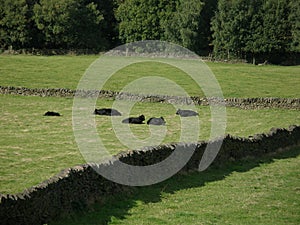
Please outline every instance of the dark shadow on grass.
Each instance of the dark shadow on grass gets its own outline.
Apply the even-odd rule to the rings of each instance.
[[[161,202],[161,193],[170,193],[170,194],[183,189],[205,186],[206,183],[221,180],[228,176],[233,172],[246,172],[263,164],[270,164],[276,159],[296,158],[300,153],[300,147],[294,147],[287,151],[265,156],[259,159],[245,159],[235,162],[228,163],[221,166],[216,165],[203,172],[193,172],[183,175],[176,175],[169,179],[161,183],[147,187],[133,188],[132,193],[128,194],[123,193],[113,197],[104,204],[96,204],[88,210],[84,212],[78,212],[77,214],[50,224],[55,225],[103,225],[107,224],[113,220],[113,218],[124,219],[125,217],[130,215],[129,210],[136,205],[137,200],[146,203],[152,203]]]

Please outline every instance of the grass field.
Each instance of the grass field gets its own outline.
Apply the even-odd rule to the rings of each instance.
[[[78,83],[84,72],[92,62],[100,56],[4,56],[0,56],[0,84],[3,86],[19,86],[31,88],[63,88],[76,89]],[[236,64],[214,63],[208,62],[207,64],[216,77],[221,87],[225,97],[272,97],[299,98],[300,76],[300,66],[285,67],[268,65],[269,66],[256,66],[248,64]],[[130,81],[146,74],[164,76],[168,78],[172,78],[180,85],[188,91],[190,95],[201,95],[198,86],[192,85],[186,82],[188,78],[179,70],[163,64],[156,64],[156,67],[151,63],[141,63],[134,66],[130,66],[116,73],[114,79],[107,83],[105,88],[111,90],[118,90]]]
[[[88,67],[97,57],[95,56],[52,56],[10,56],[0,56],[0,84],[3,86],[15,86],[33,88],[68,88],[75,89],[80,78]]]
[[[14,193],[22,191],[24,189],[37,184],[53,175],[57,174],[60,170],[78,164],[85,163],[76,145],[72,128],[72,108],[73,100],[66,98],[54,98],[31,97],[4,95],[0,95],[1,114],[0,123],[1,123],[0,130],[1,137],[0,142],[0,185],[2,193]],[[235,108],[227,108],[227,127],[226,132],[236,136],[248,136],[257,133],[267,132],[273,127],[287,127],[292,124],[300,124],[300,116],[299,111],[293,110],[270,109],[260,110],[242,110]],[[148,119],[151,116],[164,116],[167,122],[167,133],[162,142],[166,143],[179,141],[181,126],[179,118],[175,115],[176,109],[171,105],[156,103],[137,103],[133,108],[131,113],[135,116],[143,112]],[[114,132],[110,118],[98,116],[96,118],[97,128],[100,136],[107,149],[113,154],[129,149],[119,141]],[[201,127],[199,139],[204,140],[208,139],[210,132],[211,117],[209,108],[205,107],[196,107],[200,115]],[[133,125],[131,128],[132,133],[140,139],[143,140],[150,136],[150,132],[147,125]],[[63,116],[61,117],[44,117],[43,115],[47,110],[60,112]],[[110,107],[114,101],[100,100],[97,103],[97,107]]]
[[[178,175],[162,183],[148,187],[140,188],[130,195],[119,196],[107,202],[104,208],[97,204],[87,212],[74,215],[67,219],[51,223],[49,225],[57,225],[126,224],[130,225],[163,224],[180,224],[191,225],[214,224],[218,225],[247,224],[281,225],[285,224],[294,225],[299,224],[300,217],[299,213],[300,209],[299,199],[300,195],[299,184],[299,178],[300,148],[295,148],[286,153],[279,154],[275,157],[267,157],[256,160],[237,162],[220,169],[210,169],[201,173],[195,173],[183,176]]]
[[[274,159],[268,158],[241,162],[219,169],[211,169],[204,172],[175,177],[160,184],[139,189],[130,196],[118,196],[104,207],[96,206],[90,213],[80,214],[69,220],[65,220],[53,224],[57,224],[136,224],[298,224],[300,220],[299,191],[299,147],[279,156]],[[84,160],[77,147],[72,128],[72,109],[73,99],[65,98],[0,95],[0,136],[0,193],[16,193],[49,178],[65,168],[84,163]],[[87,68],[98,56],[0,56],[0,86],[19,86],[33,88],[66,88],[75,89],[82,75]],[[300,80],[300,66],[284,67],[270,65],[261,67],[243,64],[207,63],[219,81],[225,97],[270,97],[299,98]],[[226,133],[236,136],[247,136],[268,131],[273,127],[286,128],[293,124],[300,125],[300,115],[298,110],[269,109],[255,110],[243,110],[235,108],[227,108],[227,122]],[[117,72],[106,85],[104,89],[119,90],[127,83],[148,74],[170,78],[189,91],[189,95],[198,95],[202,92],[179,70],[162,64],[140,63]],[[180,136],[181,127],[180,120],[175,114],[177,108],[169,104],[152,103],[135,103],[130,115],[136,116],[143,113],[148,118],[154,116],[164,116],[167,122],[167,131],[162,143],[177,142]],[[96,116],[97,131],[106,148],[113,154],[129,149],[116,136],[109,117]],[[208,107],[196,106],[200,120],[200,131],[199,140],[208,140],[211,126],[211,113]],[[131,132],[139,139],[146,140],[150,133],[149,126],[145,125],[130,126]],[[98,100],[96,107],[111,107],[114,101]],[[63,117],[43,117],[45,111],[59,111]]]

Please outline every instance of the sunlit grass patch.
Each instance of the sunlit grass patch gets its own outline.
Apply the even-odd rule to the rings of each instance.
[[[0,139],[0,156],[1,174],[0,182],[1,192],[8,193],[18,192],[49,178],[65,168],[84,163],[85,161],[77,147],[74,136],[72,126],[72,108],[73,100],[66,98],[54,98],[28,97],[5,95],[0,95],[1,114]],[[238,136],[248,136],[257,133],[267,132],[273,127],[287,127],[292,124],[300,124],[300,116],[298,111],[294,110],[273,109],[253,110],[243,110],[235,108],[227,108],[227,124],[226,133]],[[166,135],[162,137],[160,143],[180,142],[181,131],[181,120],[175,113],[177,107],[169,104],[153,103],[136,103],[130,112],[130,116],[137,116],[143,113],[147,118],[163,116],[167,122],[166,127]],[[126,151],[131,149],[119,140],[110,117],[100,116],[95,116],[97,131],[106,148],[111,154],[115,154],[121,151]],[[211,124],[212,120],[211,115],[210,108],[197,106],[196,109],[199,113],[200,127],[198,140],[208,140],[210,136]],[[138,140],[145,141],[151,136],[151,130],[147,124],[140,125],[129,125],[131,131]],[[96,108],[107,107],[111,107],[114,101],[103,100],[99,100],[96,104]],[[62,117],[46,117],[42,115],[48,110],[60,112]],[[119,127],[128,126],[128,124],[122,124],[121,120],[127,117],[127,114],[115,119],[121,121],[116,123]],[[161,128],[151,128],[155,135],[155,131]],[[145,145],[151,145],[148,141]],[[182,108],[189,108],[187,105]]]

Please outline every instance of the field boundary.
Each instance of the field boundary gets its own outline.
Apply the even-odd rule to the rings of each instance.
[[[96,202],[100,202],[105,204],[105,201],[119,193],[124,193],[131,192],[136,188],[122,185],[113,182],[106,179],[94,171],[93,166],[104,170],[114,165],[115,161],[108,161],[95,165],[81,165],[66,169],[57,175],[38,185],[30,188],[19,194],[12,194],[0,195],[0,222],[7,225],[20,224],[27,225],[48,223],[55,219],[86,208]],[[234,137],[229,135],[225,136],[222,146],[212,166],[226,165],[228,163],[246,158],[258,158],[268,154],[274,154],[279,151],[286,150],[294,146],[300,146],[300,126],[293,125],[286,129],[275,128],[271,129],[269,133],[253,135],[248,138]],[[152,165],[163,160],[171,154],[177,145],[184,151],[192,146],[196,149],[186,166],[178,173],[184,173],[197,170],[202,157],[208,143],[212,144],[217,143],[222,139],[218,139],[208,142],[167,144],[155,147],[149,147],[144,149],[121,153],[115,156],[116,158],[128,164],[141,166]]]
[[[236,107],[244,109],[257,109],[272,108],[295,109],[300,109],[300,98],[288,98],[268,97],[246,98],[227,98],[223,99],[216,97],[211,97],[209,98],[196,96],[188,97],[175,96],[159,95],[147,95],[113,91],[107,90],[95,90],[91,91],[81,90],[74,90],[62,88],[32,88],[18,87],[0,86],[0,94],[5,94],[27,96],[54,97],[68,97],[73,98],[76,94],[76,97],[96,97],[104,99],[113,99],[124,100],[142,102],[157,102],[162,103],[177,104],[188,105],[192,104],[204,106],[213,105],[224,105],[230,107]]]

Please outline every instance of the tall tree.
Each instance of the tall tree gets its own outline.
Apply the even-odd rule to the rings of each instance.
[[[101,27],[102,35],[107,44],[104,44],[109,48],[115,47],[115,46],[120,44],[119,35],[118,23],[116,18],[115,16],[115,12],[120,4],[121,4],[123,0],[89,0],[93,2],[97,5],[97,10],[103,15],[103,19],[101,22]]]
[[[119,29],[120,37],[123,42],[131,42],[143,40],[160,40],[164,33],[161,23],[170,12],[169,10],[173,10],[171,6],[174,4],[174,0],[126,0],[120,4],[116,12],[116,16],[119,21]]]
[[[250,58],[252,59],[252,63],[255,64],[256,63],[256,59],[261,53],[261,46],[263,45],[262,38],[264,34],[263,17],[262,4],[264,3],[260,0],[252,0],[252,1],[247,4],[249,4],[248,9],[248,24],[246,24],[247,33],[244,37],[245,39],[244,43],[245,43],[242,49],[246,57],[246,58]]]
[[[46,48],[54,48],[62,46],[69,41],[67,37],[68,29],[68,24],[71,20],[70,13],[70,8],[75,6],[72,0],[62,0],[64,1],[54,0],[49,1],[45,0],[41,0],[40,3],[34,6],[34,18],[38,28],[43,34],[44,38],[43,42],[44,42]]]
[[[279,53],[281,54],[287,52],[289,49],[291,41],[291,25],[288,18],[290,13],[289,8],[289,0],[267,0],[263,6],[263,23],[264,31],[262,39],[261,51],[270,54]]]
[[[71,20],[69,24],[69,30],[71,37],[72,48],[82,48],[102,50],[106,49],[109,45],[109,41],[105,38],[104,21],[104,17],[102,13],[95,2],[92,1],[76,0],[76,6],[70,14]]]
[[[231,51],[233,51],[234,50],[232,46],[232,18],[234,18],[234,15],[231,9],[233,5],[232,1],[226,0],[219,0],[218,4],[217,11],[211,23],[211,28],[213,32],[213,36],[214,54],[218,57],[224,58],[226,54],[227,58],[230,58]]]
[[[29,32],[27,29],[28,19],[26,16],[28,6],[25,0],[9,0],[11,1],[4,0],[0,0],[0,48],[6,49],[7,47],[12,46],[13,49],[18,49],[23,47],[30,39]]]
[[[289,20],[291,24],[292,28],[291,32],[292,34],[291,51],[298,53],[300,53],[300,0],[293,0],[295,1],[290,1],[290,13]]]
[[[103,38],[101,28],[101,23],[103,19],[103,16],[97,8],[97,5],[92,2],[86,2],[83,0],[40,0],[40,3],[34,6],[35,21],[39,30],[41,30],[44,36],[45,47],[50,48],[66,48],[64,49],[73,48],[100,48],[103,44]]]
[[[202,35],[201,37],[202,28],[200,27],[201,21],[201,12],[203,8],[204,4],[201,0],[179,0],[177,3],[176,11],[173,12],[171,17],[167,18],[170,19],[165,22],[163,27],[165,31],[165,36],[166,40],[174,42],[183,46],[191,50],[195,51],[199,50],[199,44],[201,47],[201,41]]]
[[[292,41],[292,36],[291,32],[292,28],[291,23],[289,20],[290,11],[289,4],[290,0],[254,0],[250,1],[240,0],[219,0],[218,6],[218,10],[212,22],[212,26],[214,41],[214,51],[217,56],[223,57],[227,52],[227,59],[231,56],[237,57],[239,58],[251,55],[254,63],[256,57],[257,57],[277,63],[281,60],[279,55],[283,55],[290,51],[290,44]]]
[[[163,40],[173,42],[188,48],[191,50],[198,52],[206,44],[208,43],[203,41],[209,39],[203,35],[209,29],[204,27],[205,23],[203,22],[203,18],[207,18],[206,14],[201,14],[204,5],[202,0],[125,0],[119,7],[116,14],[119,21],[119,31],[121,40],[125,42],[132,42],[142,40]]]
[[[29,34],[29,39],[27,43],[24,47],[27,48],[32,48],[41,49],[43,46],[43,36],[39,29],[38,29],[34,19],[34,8],[35,4],[38,4],[40,0],[26,0],[27,4],[27,14],[26,12],[27,21],[26,28]]]
[[[213,38],[212,40],[211,21],[212,19],[215,14],[216,9],[217,11],[217,6],[218,0],[203,0],[204,5],[200,16],[201,16],[199,26],[200,27],[199,31],[199,35],[198,37],[199,41],[198,47],[199,45],[199,53],[203,55],[207,55],[207,54],[212,52],[212,44]]]

